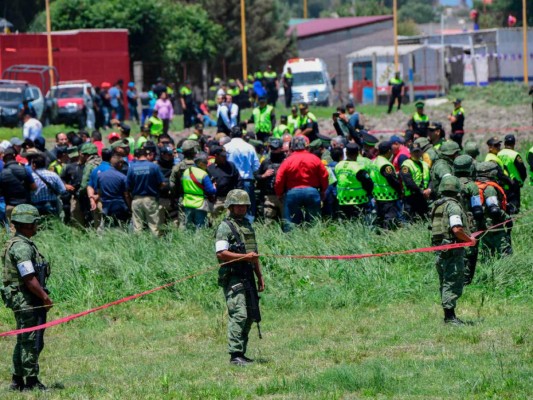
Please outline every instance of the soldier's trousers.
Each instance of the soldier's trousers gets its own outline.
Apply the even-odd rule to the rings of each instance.
[[[17,335],[17,340],[13,354],[13,374],[22,377],[37,377],[39,373],[39,366],[38,362],[39,356],[44,346],[44,342],[41,340],[39,346],[37,339],[38,334],[44,335],[44,330],[39,332],[35,331]],[[42,312],[43,310],[33,310],[33,306],[30,302],[31,294],[26,294],[19,292],[13,296],[13,309],[15,317],[17,329],[21,329],[31,327],[38,325],[38,317],[37,312]]]
[[[228,310],[229,317],[227,333],[228,339],[228,353],[246,353],[249,335],[250,330],[253,322],[248,316],[246,304],[246,295],[244,287],[236,292],[230,288],[241,282],[239,278],[230,278],[228,284],[224,286],[224,294]]]
[[[445,309],[455,309],[457,301],[462,295],[464,283],[464,249],[462,248],[443,251],[436,251],[436,267],[439,277],[441,299],[442,307]]]
[[[283,206],[279,199],[278,199],[276,195],[265,195],[263,213],[264,218],[266,223],[271,223],[271,222],[280,220],[282,216],[282,212]]]
[[[482,253],[484,257],[493,257],[497,256],[499,257],[513,254],[512,253],[512,248],[510,235],[502,228],[498,229],[500,230],[489,231],[484,234],[481,239]]]

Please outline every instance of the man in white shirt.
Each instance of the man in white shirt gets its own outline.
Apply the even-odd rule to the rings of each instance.
[[[24,114],[23,119],[24,124],[23,127],[23,139],[29,139],[33,141],[38,137],[42,136],[42,126],[41,122],[37,119],[30,116],[30,114]]]

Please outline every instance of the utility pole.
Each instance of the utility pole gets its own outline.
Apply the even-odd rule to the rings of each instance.
[[[528,86],[528,59],[529,55],[528,50],[528,43],[527,20],[527,11],[526,0],[523,0],[523,58],[524,84]]]
[[[50,7],[49,0],[45,0],[46,14],[46,20],[47,40],[48,62],[49,67],[53,67],[52,43],[51,30],[51,24]],[[50,86],[54,85],[54,74],[51,68],[49,72],[50,74]]]
[[[308,7],[307,0],[303,0],[303,17],[304,19],[308,19]]]
[[[398,46],[398,42],[397,21],[397,0],[393,0],[393,19],[394,41],[394,66],[395,72],[399,72],[399,63]]]
[[[242,65],[243,81],[247,79],[248,72],[247,71],[247,50],[246,31],[246,27],[245,4],[245,0],[241,0],[240,5],[241,3],[241,31],[242,53]]]

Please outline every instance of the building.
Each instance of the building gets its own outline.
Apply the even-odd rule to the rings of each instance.
[[[327,65],[330,77],[335,78],[335,89],[345,93],[350,88],[347,81],[346,60],[347,54],[372,45],[393,45],[393,16],[384,16],[324,18],[297,21],[289,28],[288,34],[295,35],[299,58],[322,58]]]
[[[60,80],[75,80],[84,79],[90,82],[95,86],[99,86],[104,81],[113,83],[120,79],[127,83],[130,79],[130,64],[128,38],[128,31],[124,29],[100,29],[96,30],[77,30],[52,32],[53,64],[57,68]],[[0,72],[15,64],[27,64],[48,65],[47,38],[46,33],[25,33],[21,34],[0,34]],[[26,80],[41,87],[42,83],[38,75],[24,75],[17,78]],[[49,88],[43,88],[44,92]]]

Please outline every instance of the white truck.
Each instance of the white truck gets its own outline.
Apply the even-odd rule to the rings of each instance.
[[[292,104],[307,103],[316,105],[329,106],[332,100],[332,86],[325,62],[318,58],[292,58],[287,61],[283,68],[283,75],[287,72],[290,67],[293,76],[292,95]],[[280,95],[284,95],[283,86],[281,85]]]

